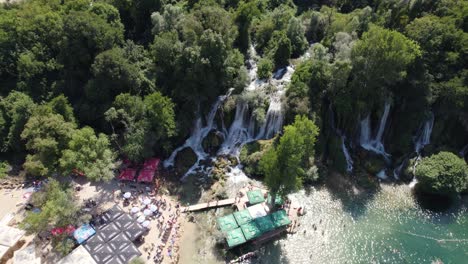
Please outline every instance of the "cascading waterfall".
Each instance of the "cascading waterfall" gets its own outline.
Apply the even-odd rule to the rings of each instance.
[[[430,139],[434,122],[434,116],[432,112],[431,113],[430,118],[425,122],[422,128],[420,135],[416,138],[415,143],[415,152],[419,155],[421,150],[427,145],[430,143]]]
[[[421,158],[421,153],[420,153],[423,148],[430,143],[430,139],[434,122],[434,116],[432,112],[431,113],[429,119],[425,121],[420,130],[419,129],[419,134],[415,137],[414,138],[415,150],[414,150],[417,155],[415,162],[412,169],[414,175],[414,173],[417,165]],[[403,166],[406,161],[406,158],[400,165],[395,168],[393,172],[395,179],[399,179],[399,176],[402,170]],[[416,178],[413,178],[413,180],[410,184],[410,186],[414,187],[417,182]]]
[[[249,86],[247,91],[253,91],[259,89],[263,89],[268,85],[273,86],[276,90],[269,95],[269,106],[266,115],[265,122],[262,124],[257,124],[257,122],[252,114],[253,109],[249,109],[248,103],[241,101],[237,103],[235,117],[233,122],[219,152],[222,155],[229,155],[238,156],[242,146],[247,143],[255,140],[272,138],[277,133],[281,130],[283,124],[284,116],[281,99],[284,93],[284,89],[289,82],[294,71],[293,67],[286,67],[288,68],[278,70],[273,77],[268,83],[255,80],[253,80]],[[252,74],[249,76],[256,76],[256,74]],[[256,71],[256,68],[251,69]]]
[[[369,115],[360,122],[361,131],[360,136],[360,145],[365,149],[376,153],[382,155],[387,160],[390,155],[385,152],[384,143],[383,145],[382,139],[385,129],[390,109],[390,103],[386,102],[384,107],[384,111],[382,115],[377,133],[375,138],[372,138],[371,134],[370,115]]]
[[[188,147],[192,149],[197,155],[197,161],[184,176],[189,175],[201,169],[201,161],[210,157],[204,150],[202,144],[203,140],[213,128],[221,131],[224,136],[224,140],[218,153],[220,155],[227,155],[238,156],[241,148],[245,144],[254,140],[271,138],[281,130],[284,118],[284,113],[282,107],[282,98],[285,92],[285,88],[291,80],[294,68],[289,66],[275,72],[272,79],[268,80],[262,80],[257,78],[257,55],[252,45],[249,50],[250,58],[248,61],[250,82],[245,89],[246,92],[253,91],[260,89],[272,88],[269,94],[269,105],[264,122],[260,124],[256,121],[251,108],[248,103],[239,100],[236,105],[236,110],[234,120],[228,130],[224,125],[223,119],[221,128],[216,128],[214,122],[217,111],[222,104],[229,95],[231,91],[227,94],[219,97],[215,104],[213,105],[207,118],[207,122],[205,126],[202,125],[202,117],[198,118],[192,133],[182,146],[178,147],[164,163],[165,167],[169,167],[174,166],[174,162],[177,155],[180,151]],[[241,168],[231,168],[237,176]]]
[[[412,168],[413,175],[415,175],[415,171],[418,164],[422,157],[421,156],[421,151],[424,147],[430,143],[430,139],[434,122],[434,114],[431,112],[429,119],[425,121],[420,131],[421,131],[418,137],[417,136],[414,142],[415,144],[415,151],[417,154],[417,156]],[[413,177],[413,178],[409,185],[412,189],[416,185],[418,181],[416,177]]]
[[[353,168],[353,161],[349,152],[347,148],[345,143],[346,137],[344,136],[342,136],[342,150],[346,160],[347,164],[347,172],[352,172]]]
[[[211,130],[215,128],[214,120],[218,110],[221,105],[231,93],[233,89],[230,89],[226,95],[219,96],[217,100],[213,105],[206,119],[207,121],[205,126],[202,125],[202,117],[200,116],[196,119],[195,123],[194,128],[190,137],[185,141],[183,145],[174,150],[168,159],[164,161],[164,167],[170,167],[174,165],[175,158],[180,151],[188,147],[194,151],[197,156],[197,161],[188,172],[187,175],[193,172],[199,166],[199,162],[209,156],[204,150],[202,144],[203,140],[208,134]]]
[[[333,109],[331,104],[330,103],[329,107],[330,125],[332,129],[337,135],[341,137],[342,141],[342,149],[347,165],[347,173],[351,173],[353,169],[353,161],[349,151],[347,147],[346,146],[346,137],[340,130],[336,128],[335,124],[334,115]]]

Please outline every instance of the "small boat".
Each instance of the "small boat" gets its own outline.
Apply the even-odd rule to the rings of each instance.
[[[244,254],[236,259],[232,260],[229,262],[230,264],[237,263],[242,263],[244,261],[258,257],[256,251],[255,251]]]

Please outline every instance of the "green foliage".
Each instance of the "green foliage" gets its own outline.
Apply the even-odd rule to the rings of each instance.
[[[26,161],[23,165],[27,172],[33,175],[40,176],[46,176],[54,172],[62,151],[66,148],[73,132],[75,128],[75,124],[70,122],[66,122],[62,115],[54,113],[46,106],[40,106],[30,118],[24,127],[21,137],[26,143],[26,147],[32,154],[27,155]]]
[[[21,141],[21,134],[27,121],[35,109],[35,105],[31,98],[25,94],[17,91],[12,91],[9,95],[1,100],[0,107],[3,113],[3,117],[5,126],[1,128],[3,130],[1,134],[4,137],[0,139],[2,144],[2,151],[6,151],[11,150],[20,153],[24,149],[24,145]]]
[[[101,133],[97,136],[91,127],[85,127],[75,131],[72,136],[67,149],[63,151],[62,157],[60,159],[60,166],[65,174],[69,174],[76,170],[85,174],[88,179],[95,181],[108,181],[114,177],[114,170],[116,167],[114,154],[110,147],[110,143],[107,136]]]
[[[54,250],[64,256],[68,255],[74,248],[75,247],[75,243],[73,239],[69,238],[62,238],[60,237],[59,239],[55,238],[53,242],[53,246]]]
[[[138,96],[133,96],[129,94],[122,94],[117,96],[111,108],[106,113],[106,120],[111,123],[113,129],[115,139],[123,154],[133,161],[140,161],[154,154],[153,150],[157,145],[159,152],[169,148],[168,139],[175,135],[176,131],[174,104],[169,98],[164,96],[160,92],[156,92],[145,97],[144,100]]]
[[[453,20],[430,15],[413,20],[406,28],[406,34],[411,38],[418,42],[422,49],[422,57],[430,73],[435,80],[447,80],[453,77],[456,72],[463,68],[464,53],[466,54],[465,48],[468,40],[468,34],[464,32],[456,27]]]
[[[64,18],[64,40],[60,54],[60,60],[64,66],[66,94],[74,97],[78,95],[83,82],[89,78],[91,71],[90,67],[93,62],[95,56],[101,52],[115,47],[123,42],[123,25],[119,22],[108,22],[108,18],[103,14],[99,15],[88,11],[70,11]]]
[[[312,121],[303,116],[296,116],[295,121],[292,125],[289,125],[284,128],[284,133],[281,137],[278,145],[267,150],[260,160],[260,167],[265,176],[265,183],[273,194],[285,195],[295,190],[300,187],[312,164],[309,162],[313,161],[314,150],[316,139],[319,133],[318,129]]]
[[[9,168],[10,167],[8,163],[4,161],[0,161],[0,179],[1,179],[5,178],[8,174]]]
[[[77,224],[78,220],[79,220],[78,215],[79,208],[74,197],[72,189],[61,185],[58,181],[51,179],[44,187],[41,191],[33,193],[32,198],[32,203],[41,210],[38,214],[30,211],[26,212],[26,216],[19,226],[28,232],[36,234],[43,231],[48,231],[52,228],[57,227],[61,227]]]
[[[418,180],[418,184],[427,192],[439,193],[451,195],[462,192],[467,190],[468,186],[468,166],[465,161],[454,154],[449,152],[438,152],[440,153],[422,159],[416,167],[415,174]]]
[[[287,35],[291,42],[292,50],[292,55],[296,57],[300,56],[307,49],[308,45],[307,41],[305,37],[305,30],[303,26],[301,21],[297,18],[294,18],[294,17],[289,20],[287,28]]]
[[[291,55],[292,51],[291,41],[287,36],[285,32],[281,31],[274,31],[268,45],[268,51],[267,55],[274,61],[276,68],[282,67],[288,65],[289,63],[288,61]]]
[[[271,77],[273,69],[274,66],[272,61],[270,59],[266,58],[263,58],[259,61],[258,66],[258,71],[257,73],[259,78],[262,79],[268,79]]]
[[[130,264],[145,264],[145,261],[139,257],[136,257],[132,259],[129,263]]]

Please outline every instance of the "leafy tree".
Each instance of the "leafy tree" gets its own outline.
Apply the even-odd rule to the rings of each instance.
[[[371,26],[368,32],[364,33],[362,37],[353,47],[351,57],[353,69],[352,73],[353,77],[353,81],[350,87],[358,99],[358,103],[369,106],[367,109],[371,109],[374,103],[378,105],[387,97],[391,94],[390,88],[408,76],[408,69],[421,55],[420,47],[417,44],[400,33],[390,30],[375,26]],[[370,97],[373,101],[368,101]]]
[[[73,98],[75,98],[81,95],[81,88],[84,81],[88,80],[90,75],[90,68],[95,56],[101,52],[115,47],[123,42],[123,27],[121,23],[108,22],[108,17],[102,14],[97,14],[87,11],[71,11],[64,18],[64,39],[60,54],[60,60],[64,66],[64,74],[66,89],[66,94]]]
[[[113,152],[110,148],[109,140],[105,134],[96,135],[93,129],[89,127],[85,127],[75,131],[71,139],[68,144],[68,148],[62,152],[62,156],[60,160],[60,166],[65,174],[71,174],[75,169],[85,174],[90,180],[99,181],[108,181],[114,177],[115,161],[115,157]]]
[[[67,98],[62,94],[54,98],[47,103],[47,107],[49,107],[53,113],[55,113],[61,115],[66,122],[75,123],[76,123],[76,121],[74,115],[73,108],[70,104]]]
[[[31,98],[25,94],[17,91],[12,91],[7,97],[3,98],[0,104],[4,117],[5,122],[4,132],[5,130],[4,136],[1,140],[2,145],[2,150],[5,151],[12,150],[20,154],[24,149],[24,145],[21,141],[21,134],[27,121],[35,109],[35,105]]]
[[[289,39],[291,42],[292,52],[291,50],[292,55],[296,57],[302,54],[306,50],[308,45],[307,41],[305,37],[305,30],[301,22],[298,18],[292,17],[294,18],[291,18],[288,24],[287,31],[287,35]]]
[[[289,63],[288,61],[291,56],[292,49],[291,42],[284,31],[275,31],[272,36],[268,45],[268,55],[274,62],[276,68],[282,67],[288,65]]]
[[[103,52],[97,55],[92,66],[91,66],[93,78],[89,80],[86,86],[86,98],[84,100],[89,107],[89,112],[81,114],[84,120],[96,120],[96,115],[101,116],[111,105],[113,98],[121,93],[129,92],[133,94],[147,94],[152,92],[155,88],[155,76],[151,73],[152,61],[147,57],[147,53],[144,48],[129,41],[121,48],[114,48]]]
[[[413,20],[406,28],[406,34],[412,39],[418,42],[422,49],[422,57],[429,71],[435,80],[447,80],[454,76],[454,73],[463,67],[463,49],[468,38],[468,34],[457,28],[452,20],[431,15]]]
[[[250,37],[249,32],[252,22],[255,17],[259,17],[261,13],[260,1],[243,1],[240,2],[236,11],[235,19],[236,25],[237,23],[239,33],[238,37],[236,41],[241,51],[245,53],[247,51],[250,44]]]
[[[59,159],[61,155],[61,151],[65,149],[75,128],[75,124],[64,120],[62,115],[53,113],[50,109],[45,106],[41,106],[36,111],[29,119],[25,126],[20,138],[26,141],[26,148],[33,153],[26,156],[26,161],[23,165],[27,172],[33,175],[44,176],[54,172]]]
[[[438,152],[440,153],[422,159],[416,167],[415,176],[418,180],[418,184],[426,191],[436,193],[452,195],[455,193],[459,193],[467,190],[468,186],[468,166],[464,160],[453,153],[447,152]]]
[[[270,59],[266,58],[263,58],[259,61],[258,66],[258,77],[262,79],[266,79],[270,78],[274,67],[273,63]]]
[[[169,147],[167,139],[175,135],[176,130],[175,123],[174,105],[171,100],[157,92],[145,97],[143,101],[141,97],[126,94],[122,94],[116,97],[112,107],[106,113],[106,120],[110,122],[113,129],[115,141],[124,155],[133,161],[140,161],[154,154],[153,150],[157,144],[159,151]]]
[[[304,165],[305,160],[309,166],[309,161],[313,154],[315,142],[318,135],[318,129],[313,123],[305,117],[301,117],[297,116],[294,124],[286,126],[277,146],[269,149],[263,156],[260,161],[260,167],[265,176],[265,183],[268,187],[272,195],[272,202],[277,194],[284,196],[300,187],[307,169]]]
[[[0,161],[0,179],[2,179],[4,178],[8,175],[9,165],[8,163],[4,161]]]
[[[175,122],[174,105],[170,98],[163,96],[160,92],[156,92],[149,95],[144,98],[144,102],[146,109],[146,114],[149,125],[151,129],[155,135],[155,140],[159,140],[171,137],[175,135]]]
[[[61,185],[58,181],[51,179],[44,187],[41,191],[33,193],[31,200],[33,205],[41,209],[39,213],[27,212],[25,217],[20,226],[29,233],[39,233],[43,231],[47,231],[55,227],[62,227],[75,224],[79,221],[78,214],[79,208],[74,197],[72,189]]]

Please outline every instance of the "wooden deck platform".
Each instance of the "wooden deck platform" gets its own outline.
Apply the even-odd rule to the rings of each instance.
[[[181,211],[184,212],[190,212],[202,210],[206,209],[219,207],[231,205],[235,203],[236,201],[235,197],[230,199],[220,200],[208,202],[209,203],[204,203],[193,205],[187,207],[183,207]]]

